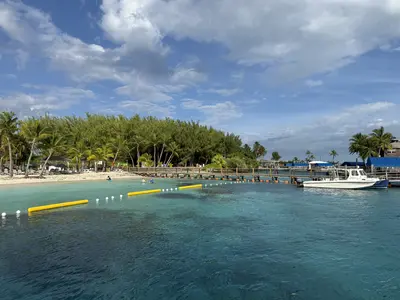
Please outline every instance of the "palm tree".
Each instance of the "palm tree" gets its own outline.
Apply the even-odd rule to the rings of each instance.
[[[367,143],[368,137],[367,135],[361,133],[357,133],[350,138],[349,153],[352,154],[356,154],[360,155],[361,150],[364,148]]]
[[[306,153],[306,161],[309,162],[315,159],[315,157],[313,153],[309,150],[307,150]]]
[[[141,155],[138,161],[139,165],[141,162],[143,166],[148,167],[152,166],[153,164],[153,162],[151,154],[147,153],[146,153],[142,155]]]
[[[371,138],[367,135],[361,133],[357,133],[350,138],[349,153],[352,154],[358,154],[359,157],[363,160],[364,164],[367,158],[372,156],[376,156],[377,155],[376,146],[375,140]]]
[[[298,157],[295,157],[291,160],[295,163],[299,161]]]
[[[281,157],[277,151],[273,151],[271,155],[272,155],[272,160],[278,161],[282,158]]]
[[[102,171],[105,172],[106,170],[106,166],[107,162],[109,159],[114,157],[114,153],[112,152],[111,147],[107,145],[103,145],[102,147],[97,148],[96,152],[97,154],[98,159],[102,161],[103,163]]]
[[[257,141],[256,141],[253,146],[253,151],[257,159],[258,158],[265,156],[267,153],[267,152],[266,148]]]
[[[49,136],[47,129],[40,121],[34,118],[32,118],[27,121],[23,122],[21,128],[21,132],[22,136],[26,139],[31,146],[30,148],[30,152],[27,164],[26,166],[25,175],[26,179],[29,175],[29,168],[32,157],[33,154],[36,149],[37,144]]]
[[[9,176],[13,178],[13,160],[12,145],[12,141],[18,129],[18,119],[15,114],[14,112],[9,112],[5,111],[0,114],[0,136],[5,138],[8,146],[9,156]]]
[[[379,129],[374,129],[370,135],[371,138],[377,148],[377,152],[379,156],[380,157],[384,157],[385,153],[385,151],[391,149],[392,145],[391,146],[391,141],[393,137],[391,133],[385,132],[384,127],[380,127]]]
[[[167,145],[167,151],[171,154],[166,162],[167,167],[171,162],[174,156],[177,157],[179,157],[179,147],[176,142],[172,142]]]
[[[226,167],[227,163],[225,159],[221,154],[216,154],[212,159],[212,164],[216,167],[220,169],[221,174],[222,176],[222,169]]]
[[[74,147],[70,147],[68,151],[68,154],[71,160],[76,163],[76,168],[78,173],[81,171],[82,167],[82,160],[84,157],[87,150],[86,151],[86,147],[84,141],[80,140],[79,142],[78,140]]]
[[[337,158],[338,154],[337,151],[333,149],[333,150],[330,151],[329,155],[332,156],[332,161],[334,162],[336,156]]]
[[[46,169],[47,164],[49,160],[52,156],[55,153],[62,150],[64,146],[64,137],[62,136],[57,132],[53,132],[52,134],[43,141],[42,146],[44,150],[44,152],[47,156],[45,161],[42,167],[42,169],[39,175],[39,177],[43,177],[43,174]]]

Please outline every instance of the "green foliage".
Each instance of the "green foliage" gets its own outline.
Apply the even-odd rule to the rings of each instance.
[[[212,164],[216,166],[221,169],[226,167],[227,165],[225,158],[220,154],[215,155],[212,159]]]
[[[150,154],[146,153],[142,155],[141,155],[139,159],[138,158],[138,162],[142,164],[143,167],[149,167],[153,166],[154,161],[153,163],[152,156]]]
[[[260,158],[265,156],[267,153],[267,151],[265,147],[258,142],[256,141],[253,146],[253,152],[256,157],[256,158]]]
[[[277,151],[273,151],[271,155],[272,155],[272,160],[278,161],[282,158],[281,157]]]
[[[391,133],[384,132],[384,127],[380,127],[379,129],[374,129],[370,135],[359,133],[356,134],[351,137],[349,147],[349,154],[357,154],[364,162],[369,157],[384,157],[385,151],[391,149],[391,141],[393,137]]]
[[[315,155],[309,150],[307,150],[306,153],[306,157],[305,161],[308,162],[315,160]]]
[[[192,121],[188,122],[169,119],[157,119],[153,117],[142,117],[135,115],[129,118],[121,115],[117,116],[107,116],[87,113],[85,117],[70,116],[62,117],[47,116],[18,121],[14,113],[4,112],[0,114],[0,165],[9,160],[13,163],[13,159],[19,150],[19,163],[26,164],[28,160],[36,161],[41,164],[55,156],[67,159],[75,165],[78,171],[85,165],[94,165],[100,161],[104,161],[108,164],[116,164],[128,161],[130,165],[163,166],[194,166],[198,164],[208,164],[219,154],[224,158],[225,162],[224,166],[233,165],[240,167],[250,167],[258,165],[256,158],[265,155],[266,151],[264,147],[257,142],[253,146],[243,145],[239,136],[214,129]],[[23,140],[28,147],[16,147],[18,138]]]
[[[332,158],[333,163],[335,161],[335,157],[337,157],[339,155],[336,150],[332,149],[334,150],[331,150],[329,154]]]

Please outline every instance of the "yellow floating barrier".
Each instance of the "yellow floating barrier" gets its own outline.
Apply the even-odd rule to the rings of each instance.
[[[66,202],[60,203],[34,207],[28,208],[28,214],[32,213],[33,212],[37,212],[41,211],[54,209],[66,207],[80,205],[89,203],[88,202],[88,200],[76,200],[78,201]]]
[[[142,191],[130,192],[126,195],[130,196],[128,197],[132,196],[143,195],[147,194],[160,193],[161,191],[161,189],[156,189],[152,190],[146,190]]]
[[[202,184],[198,184],[194,185],[182,186],[178,188],[179,190],[192,189],[198,188],[202,188]]]

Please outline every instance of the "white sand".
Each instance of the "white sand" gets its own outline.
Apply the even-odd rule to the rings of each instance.
[[[12,178],[6,175],[0,176],[0,185],[24,184],[35,183],[43,183],[66,182],[82,181],[99,180],[106,180],[108,175],[113,179],[141,179],[141,176],[126,172],[97,172],[99,173],[91,172],[86,173],[78,174],[70,174],[50,175],[46,175],[45,178],[38,178],[38,176],[31,175],[29,178],[24,178],[24,175],[16,175]]]

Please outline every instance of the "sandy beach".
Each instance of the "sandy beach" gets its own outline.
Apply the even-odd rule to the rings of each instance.
[[[142,177],[131,173],[125,172],[97,172],[99,173],[91,172],[86,172],[88,173],[76,174],[48,175],[44,178],[40,178],[31,175],[29,178],[25,178],[24,175],[15,175],[12,179],[6,175],[0,176],[0,185],[30,184],[48,183],[65,182],[83,181],[98,180],[106,180],[107,176],[109,176],[113,179],[141,179]]]

